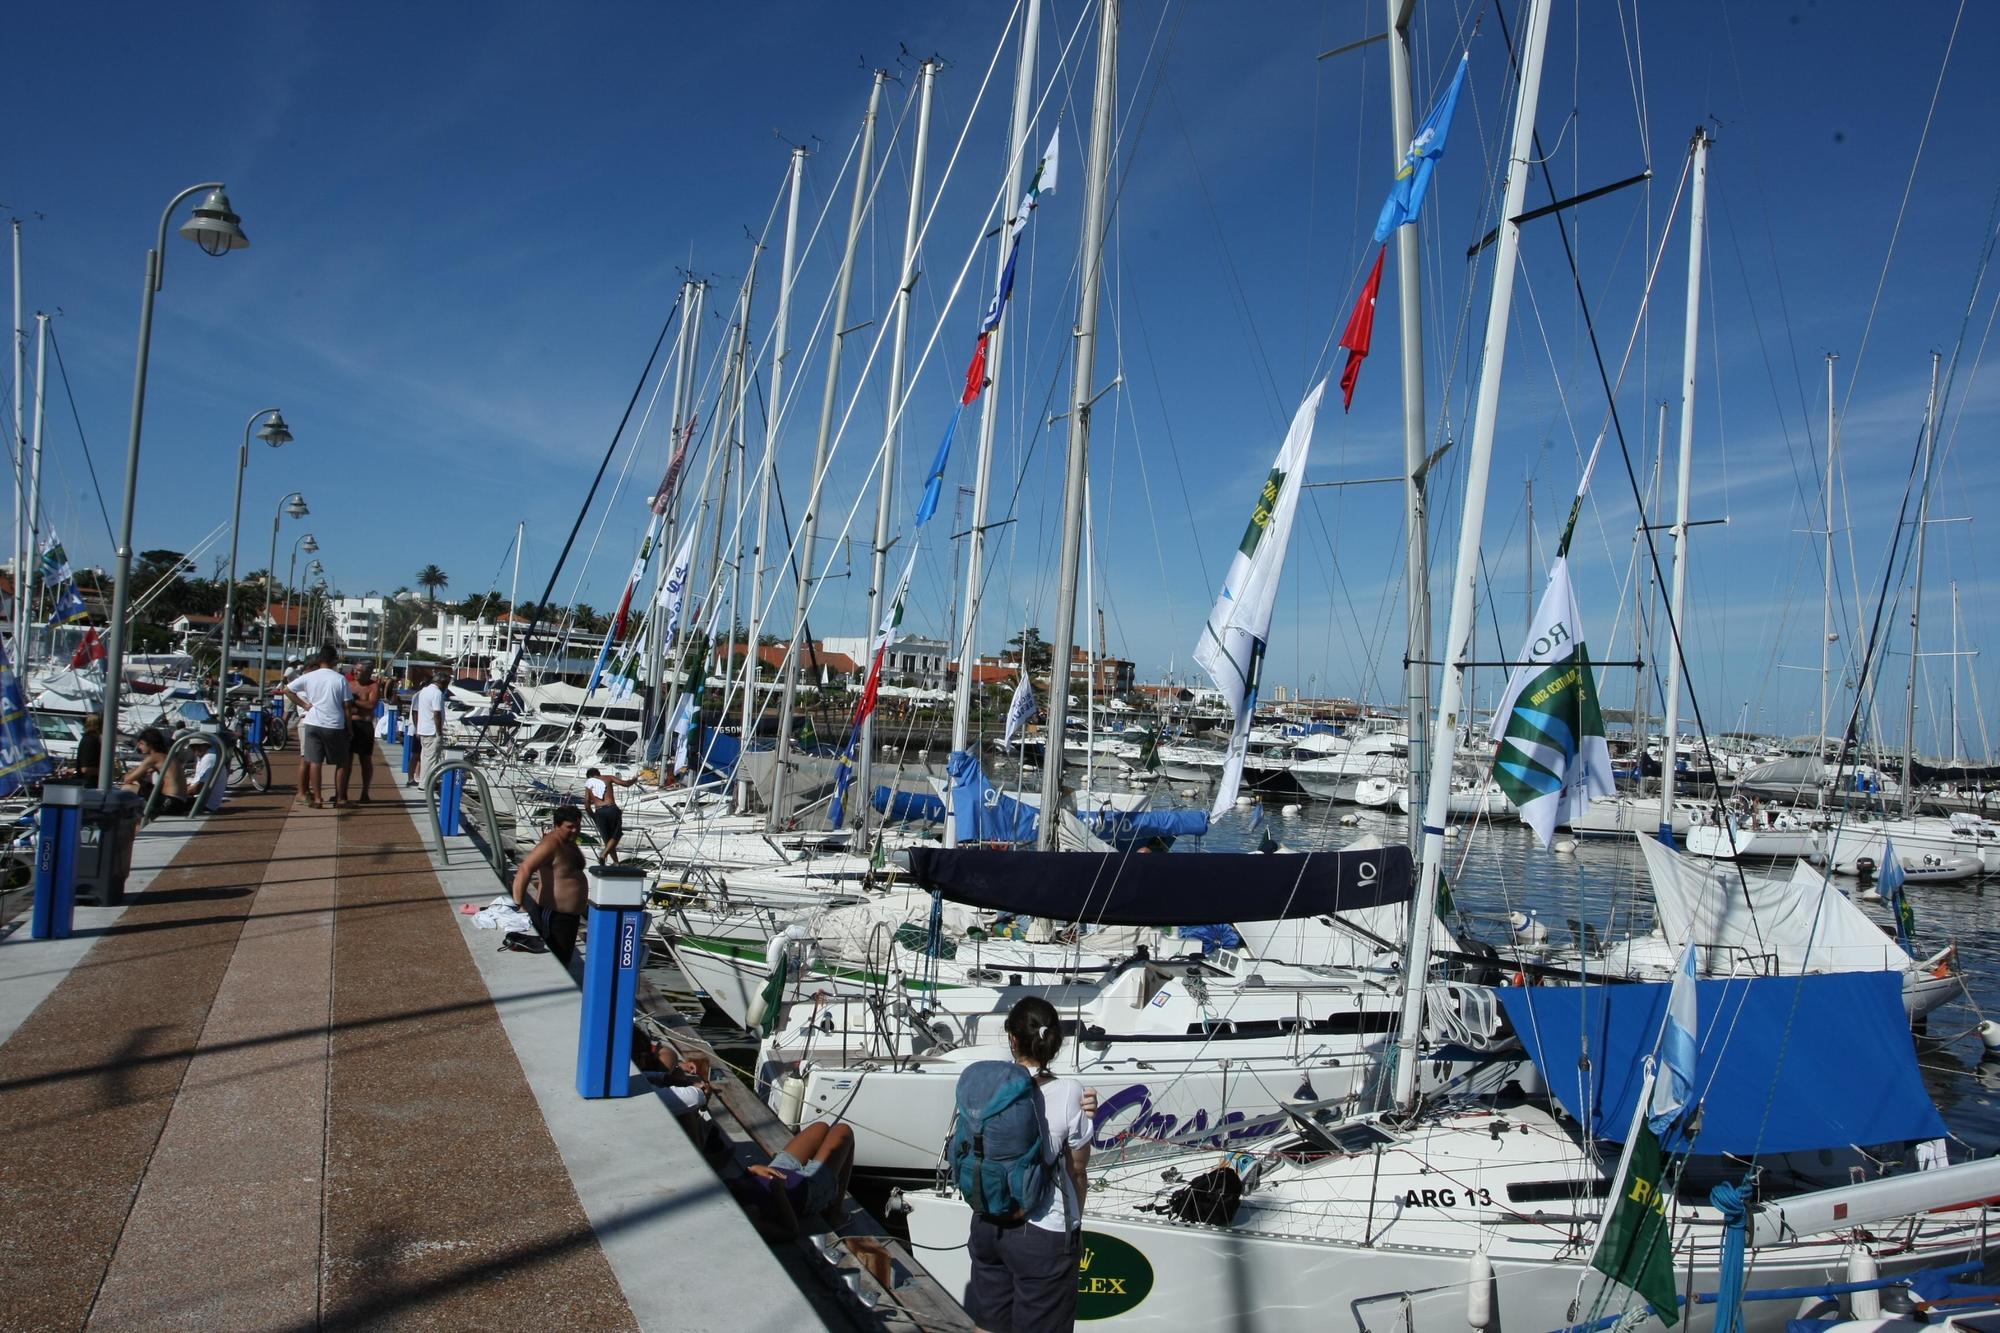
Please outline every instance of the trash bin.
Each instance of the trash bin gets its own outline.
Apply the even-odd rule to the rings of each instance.
[[[115,906],[123,901],[124,886],[131,867],[134,841],[143,811],[143,798],[120,788],[105,792],[87,788],[82,793],[80,838],[76,854],[75,892],[77,901],[102,906]]]

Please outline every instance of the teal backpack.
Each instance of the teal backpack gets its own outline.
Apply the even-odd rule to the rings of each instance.
[[[956,1114],[948,1151],[949,1171],[960,1193],[975,1213],[995,1222],[1021,1222],[1041,1205],[1053,1183],[1045,1148],[1043,1117],[1033,1074],[1017,1063],[997,1060],[974,1063],[961,1072],[955,1089]]]

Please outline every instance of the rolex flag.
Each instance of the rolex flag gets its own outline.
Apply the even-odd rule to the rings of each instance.
[[[1260,670],[1316,415],[1326,386],[1323,380],[1311,390],[1298,409],[1276,459],[1259,492],[1248,523],[1195,650],[1195,660],[1208,673],[1232,711],[1232,732],[1212,813],[1217,816],[1233,806],[1239,787],[1258,690]]]
[[[1003,745],[1011,745],[1034,717],[1038,709],[1036,698],[1028,676],[1024,671],[1017,685],[1005,722]]]
[[[1493,767],[1494,779],[1547,848],[1557,826],[1577,818],[1594,797],[1613,795],[1615,788],[1595,681],[1568,572],[1566,539],[1553,567],[1520,661],[1494,714],[1494,726],[1499,729]]]

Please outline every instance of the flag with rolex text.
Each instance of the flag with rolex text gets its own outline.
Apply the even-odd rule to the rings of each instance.
[[[1546,848],[1552,841],[1555,829],[1577,817],[1593,798],[1614,794],[1615,786],[1595,680],[1571,583],[1566,553],[1557,556],[1528,639],[1493,717],[1493,777]]]

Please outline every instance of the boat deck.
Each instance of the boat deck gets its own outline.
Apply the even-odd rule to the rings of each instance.
[[[455,906],[495,895],[494,872],[464,851],[440,865],[420,836],[415,792],[385,786],[391,800],[343,811],[307,809],[285,789],[239,796],[208,820],[162,819],[141,832],[124,907],[79,907],[72,940],[32,941],[23,918],[0,942],[0,1287],[0,1328],[549,1327],[715,1329],[867,1328],[884,1322],[841,1294],[802,1245],[766,1244],[734,1201],[712,1163],[654,1095],[587,1103],[571,1087],[580,999],[574,978],[550,956],[503,952]]]

